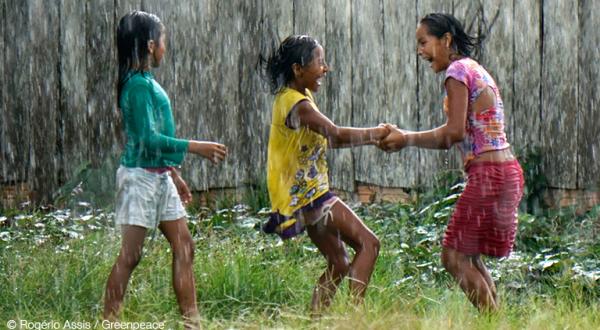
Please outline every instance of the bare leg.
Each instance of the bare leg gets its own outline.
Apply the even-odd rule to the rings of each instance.
[[[122,225],[122,238],[121,249],[110,274],[108,278],[105,291],[104,318],[110,320],[115,320],[119,312],[123,299],[131,274],[141,259],[144,240],[146,233],[146,229],[142,227],[130,225]]]
[[[442,262],[445,268],[454,278],[473,305],[483,312],[495,311],[497,308],[492,291],[486,280],[474,263],[473,257],[464,254],[450,248],[444,247],[442,251]]]
[[[474,258],[473,256],[475,266],[480,272],[484,278],[490,289],[492,294],[492,296],[497,307],[498,307],[498,302],[497,298],[496,287],[494,281],[480,256],[475,256]]]
[[[317,226],[309,226],[309,235],[319,230],[318,226],[325,226],[325,231],[328,235],[322,234],[320,242],[315,240],[311,235],[311,237],[331,265],[332,262],[328,260],[345,260],[345,262],[338,262],[338,265],[328,266],[328,269],[333,268],[334,272],[336,268],[341,272],[350,274],[350,290],[358,302],[361,302],[364,297],[379,251],[380,243],[376,236],[371,232],[351,209],[343,201],[338,201],[331,209],[331,217]],[[341,241],[345,242],[355,250],[355,254],[348,270],[347,261],[347,257],[342,245]],[[313,295],[313,310],[320,305],[314,303],[320,297]],[[336,287],[342,279],[339,278]],[[336,277],[332,277],[335,283]],[[323,243],[332,241],[334,243]],[[329,299],[333,296],[334,290]],[[327,279],[327,277],[322,276],[322,278]]]
[[[327,261],[327,265],[326,269],[319,279],[313,291],[311,306],[313,313],[318,314],[321,309],[329,306],[334,296],[341,281],[347,274],[350,267],[347,254],[342,241],[335,235],[325,230],[321,230],[316,226],[307,226],[308,235]]]
[[[171,246],[173,254],[172,271],[172,280],[173,286],[181,313],[184,318],[186,329],[200,329],[199,314],[196,301],[196,295],[195,280],[193,272],[193,262],[195,246],[187,225],[185,218],[172,221],[164,221],[159,223],[159,228],[168,240]]]

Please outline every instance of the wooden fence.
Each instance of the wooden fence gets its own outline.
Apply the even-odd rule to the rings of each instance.
[[[102,0],[84,1],[0,0],[0,107],[0,180],[5,184],[23,182],[46,197],[72,176],[75,169],[86,161],[96,164],[120,151],[122,145],[114,125],[119,117],[115,104],[114,84],[116,75],[115,28],[120,16],[135,8],[157,13],[168,30],[168,55],[155,75],[171,97],[179,137],[221,141],[229,146],[231,156],[223,166],[215,167],[193,156],[187,156],[184,174],[195,190],[255,183],[264,175],[272,97],[265,90],[255,70],[258,54],[268,48],[274,35],[282,38],[293,33],[308,33],[322,42],[331,70],[317,98],[322,111],[340,125],[369,126],[388,121],[408,129],[428,129],[443,123],[441,74],[436,76],[417,56],[414,34],[419,17],[432,11],[453,12],[471,31],[488,33],[481,60],[499,84],[504,101],[509,139],[516,150],[538,147],[543,151],[544,171],[552,187],[571,189],[597,189],[600,185],[600,138],[599,46],[600,0],[198,0],[163,1],[159,0]],[[331,151],[329,157],[333,186],[353,192],[358,182],[389,187],[410,187],[429,184],[438,170],[461,167],[457,151],[408,150],[388,155],[372,147]]]

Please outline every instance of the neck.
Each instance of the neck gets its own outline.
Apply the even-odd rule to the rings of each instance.
[[[288,84],[288,87],[297,91],[303,94],[304,95],[306,95],[306,88],[300,85],[293,81]]]

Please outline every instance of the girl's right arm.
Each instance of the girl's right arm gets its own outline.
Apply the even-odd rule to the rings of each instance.
[[[291,122],[294,127],[305,126],[312,130],[326,137],[331,148],[341,148],[372,144],[376,144],[389,133],[389,129],[383,126],[367,128],[340,127],[336,125],[328,118],[313,108],[308,101],[301,101],[295,106],[290,115]]]
[[[213,142],[203,141],[189,140],[188,151],[206,158],[210,160],[213,164],[217,164],[225,158],[227,154],[227,149],[225,145]]]

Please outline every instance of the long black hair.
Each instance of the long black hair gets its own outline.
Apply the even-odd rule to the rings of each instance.
[[[296,63],[302,66],[309,64],[313,59],[313,50],[319,46],[319,42],[314,38],[307,35],[290,35],[277,47],[272,47],[270,54],[267,59],[261,54],[259,57],[259,66],[262,70],[262,78],[268,83],[271,94],[276,94],[291,81],[294,79],[294,75],[292,65]]]
[[[466,33],[460,21],[452,15],[444,13],[431,13],[426,15],[420,20],[420,24],[425,25],[431,35],[441,38],[446,33],[450,33],[452,36],[452,41],[451,48],[460,55],[468,57],[479,55],[482,42],[485,36],[481,35],[477,37],[472,36]]]
[[[155,15],[142,11],[134,10],[123,16],[120,20],[117,29],[117,34],[116,38],[117,44],[118,61],[119,67],[117,85],[117,103],[119,102],[121,91],[126,81],[127,72],[134,69],[140,71],[148,65],[149,50],[148,49],[148,41],[153,40],[157,46],[160,42],[160,38],[164,28],[159,18]]]

